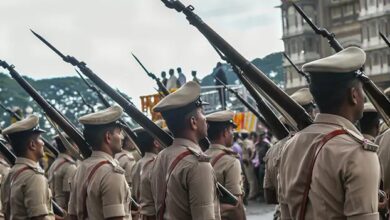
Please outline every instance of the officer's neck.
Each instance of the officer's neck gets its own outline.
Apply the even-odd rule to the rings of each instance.
[[[201,139],[197,136],[195,132],[188,132],[184,131],[182,132],[174,135],[176,139],[177,138],[180,138],[187,139],[195,143],[195,144],[199,144],[199,141]]]

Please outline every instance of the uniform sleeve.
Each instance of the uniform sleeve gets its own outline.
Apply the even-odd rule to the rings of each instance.
[[[64,192],[70,192],[70,183],[72,180],[75,173],[77,169],[77,167],[73,164],[69,165],[65,171],[65,173],[63,179],[62,187]]]
[[[53,215],[51,200],[51,193],[49,189],[47,181],[44,175],[38,174],[34,174],[27,180],[27,184],[24,187],[24,204],[27,209],[27,214],[29,218],[40,216],[49,215]]]
[[[102,180],[101,185],[101,197],[103,209],[103,214],[105,219],[115,217],[128,217],[129,213],[130,197],[130,191],[126,181],[124,175],[119,173],[112,173],[107,174]]]
[[[156,214],[154,203],[153,195],[151,189],[151,182],[150,175],[153,164],[146,164],[146,167],[144,167],[143,173],[141,177],[140,192],[141,210],[141,214],[147,216],[155,216]]]
[[[363,220],[379,219],[378,208],[378,191],[380,174],[378,157],[375,153],[361,150],[352,155],[346,164],[343,177],[344,181],[345,194],[344,213],[347,217],[348,220],[356,220],[365,219]]]
[[[383,186],[384,190],[388,193],[390,192],[390,175],[384,175],[389,173],[390,171],[390,162],[389,158],[390,154],[390,150],[389,146],[390,142],[390,132],[385,132],[382,137],[381,135],[376,141],[376,142],[380,147],[379,146],[378,156],[380,161],[381,171],[381,177],[383,182]]]
[[[131,176],[134,167],[136,163],[134,159],[130,159],[126,157],[125,157],[127,161],[125,163],[123,168],[125,171],[125,176],[126,180],[130,187],[131,185],[132,187],[132,174]]]
[[[131,193],[132,197],[137,199],[138,200],[139,200],[138,195],[140,184],[140,178],[141,160],[139,160],[134,166],[132,170],[131,176],[132,182],[131,189]]]
[[[234,160],[228,168],[225,176],[225,188],[229,190],[232,194],[237,195],[242,195],[241,186],[242,179],[241,178],[241,166],[239,160],[234,158]]]
[[[189,201],[190,205],[191,213],[193,220],[215,220],[215,214],[214,203],[217,199],[216,190],[216,179],[213,172],[213,168],[211,167],[210,163],[203,162],[199,162],[192,167],[189,171],[188,175],[187,182],[189,193]]]
[[[71,215],[77,215],[77,207],[76,209],[77,203],[77,196],[76,185],[76,181],[77,171],[72,178],[69,184],[70,190],[70,196],[68,206],[68,214]]]

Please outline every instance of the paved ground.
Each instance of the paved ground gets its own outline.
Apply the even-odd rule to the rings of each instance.
[[[246,206],[247,220],[272,220],[273,218],[273,214],[275,206],[273,205],[268,205],[264,203],[252,202],[251,201],[247,207]]]

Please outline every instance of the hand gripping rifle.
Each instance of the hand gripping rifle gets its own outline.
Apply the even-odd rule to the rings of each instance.
[[[59,152],[49,141],[42,137],[43,138],[41,138],[44,143],[45,148],[52,154],[56,157],[59,155]],[[22,117],[16,113],[14,112],[10,109],[6,107],[2,104],[0,102],[0,107],[2,108],[12,116],[18,121],[22,120]]]
[[[4,155],[5,159],[11,163],[13,165],[14,165],[16,160],[16,156],[6,147],[4,143],[0,141],[0,152]],[[61,217],[65,217],[67,214],[66,215],[66,210],[63,210],[52,198],[51,202],[53,206],[53,210],[54,214]]]
[[[87,86],[88,87],[97,94],[99,98],[105,107],[107,108],[111,106],[110,104],[99,90],[98,88],[88,82],[76,68],[77,75],[78,74],[83,81]],[[119,121],[124,125],[123,127],[126,133],[131,139],[132,140],[137,151],[140,155],[142,155],[141,151],[135,143],[137,136],[131,129],[130,127],[124,120],[120,119]]]
[[[379,33],[381,37],[387,45],[389,47],[390,47],[390,43],[386,36],[380,32]]]
[[[238,94],[238,92],[226,86],[222,81],[217,78],[216,78],[227,90],[235,95],[253,114],[264,124],[270,129],[277,139],[283,139],[283,138],[288,136],[289,132],[266,103],[265,104],[259,95],[259,94],[252,94],[254,92],[253,88],[251,94],[252,96],[256,101],[258,108],[262,110],[261,112],[265,115],[267,119],[266,119],[250,104],[242,97]],[[261,99],[260,104],[258,99]],[[256,96],[257,98],[254,97]]]
[[[167,133],[159,127],[148,118],[133,105],[116,91],[89,69],[84,62],[79,62],[76,58],[69,56],[65,56],[48,42],[36,33],[32,31],[34,35],[50,48],[66,62],[78,67],[83,74],[85,75],[99,87],[123,108],[126,113],[131,117],[141,126],[146,130],[154,137],[159,140],[161,144],[165,145],[166,147],[171,145],[174,139]],[[231,204],[235,205],[238,203],[238,199],[219,183],[217,183],[220,192],[223,196],[222,197],[225,201]]]
[[[383,93],[374,83],[374,82],[365,75],[362,69],[357,71],[358,77],[362,81],[365,92],[367,96],[380,114],[388,126],[390,126],[390,101]],[[308,17],[299,6],[294,3],[292,3],[295,8],[298,12],[314,31],[315,33],[320,35],[328,40],[328,42],[333,49],[338,52],[344,49],[341,45],[337,40],[334,33],[331,33],[324,28],[318,28]]]
[[[8,70],[11,75],[18,83],[41,107],[44,111],[55,123],[59,125],[70,138],[75,141],[81,152],[85,158],[89,157],[91,153],[91,149],[79,131],[74,128],[76,127],[67,120],[50,104],[22,77],[19,73],[15,70],[13,65],[10,65],[4,61],[0,60],[0,66]]]
[[[226,41],[204,22],[202,21],[200,17],[193,12],[194,7],[190,5],[187,7],[177,0],[161,0],[168,8],[174,9],[179,12],[183,12],[190,24],[194,26],[207,38],[210,43],[224,54],[235,66],[239,67],[248,79],[251,80],[252,84],[261,89],[268,96],[264,96],[269,102],[274,104],[278,109],[279,111],[283,111],[291,117],[286,120],[293,119],[300,130],[304,128],[312,123],[312,119],[302,107],[288,96],[286,93],[279,88],[261,71],[246,59]]]
[[[310,79],[309,75],[305,73],[294,64],[287,54],[283,52],[283,54],[284,56],[293,67],[297,72],[298,73],[305,78],[307,83],[310,84]]]
[[[158,86],[160,92],[161,91],[163,94],[163,96],[165,96],[169,95],[169,91],[167,89],[162,83],[159,78],[154,75],[153,73],[149,72],[138,58],[132,53],[131,53],[134,58],[137,62],[147,74],[149,77],[156,81],[156,82]]]

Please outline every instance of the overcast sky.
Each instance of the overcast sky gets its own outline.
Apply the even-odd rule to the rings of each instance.
[[[189,79],[191,70],[197,70],[199,78],[209,74],[219,59],[216,53],[205,39],[194,27],[189,24],[184,15],[165,7],[161,1],[155,0],[0,0],[0,58],[14,64],[19,72],[36,79],[65,76],[76,76],[75,71],[71,65],[65,63],[29,32],[30,28],[40,34],[65,54],[74,56],[80,60],[85,61],[92,70],[113,86],[122,90],[139,102],[138,96],[154,92],[155,83],[147,77],[131,56],[130,52],[135,53],[149,70],[160,75],[161,70],[167,70],[171,68],[181,67]],[[280,4],[280,0],[182,0],[186,5],[191,4],[195,7],[195,12],[248,59],[260,58],[270,53],[284,50],[281,39],[282,33],[280,9],[274,7]]]

